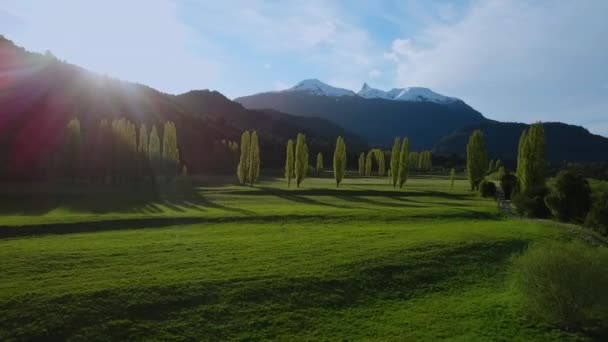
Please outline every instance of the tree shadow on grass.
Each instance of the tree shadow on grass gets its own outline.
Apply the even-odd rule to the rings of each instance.
[[[23,190],[13,189],[8,193],[0,193],[0,215],[25,215],[32,216],[43,215],[60,208],[77,213],[106,214],[112,213],[119,214],[123,213],[156,214],[163,212],[162,206],[176,213],[184,213],[189,210],[203,212],[211,208],[238,214],[249,214],[248,211],[223,205],[210,200],[189,183],[153,184],[149,183],[114,185],[90,184],[61,184],[57,183],[49,185],[42,189],[37,189],[26,186]]]
[[[252,339],[257,340],[273,339],[279,336],[293,336],[314,330],[325,317],[332,317],[342,310],[353,308],[384,300],[407,301],[419,295],[447,291],[481,283],[503,282],[500,273],[506,269],[508,260],[513,254],[522,252],[527,247],[527,241],[515,239],[445,245],[429,245],[416,249],[406,249],[385,256],[347,265],[340,265],[336,271],[322,276],[294,277],[256,277],[128,289],[117,288],[93,293],[88,292],[50,299],[43,297],[22,299],[16,298],[6,303],[0,303],[0,308],[5,314],[3,322],[9,334],[19,332],[22,339],[39,340],[65,340],[78,334],[82,338],[92,340],[99,338],[120,340],[126,337],[142,339],[157,337],[167,322],[180,321],[189,334],[212,340]],[[164,338],[183,336],[184,330],[179,329]],[[40,311],[51,317],[62,317],[58,319],[40,320]],[[128,322],[121,325],[109,322]]]
[[[470,195],[444,192],[431,190],[411,191],[387,190],[365,190],[316,188],[310,189],[285,189],[262,187],[257,187],[258,191],[229,190],[225,192],[226,194],[243,195],[265,195],[288,194],[294,196],[340,196],[363,197],[388,197],[392,198],[415,197],[437,197],[454,200],[461,200],[470,198]]]

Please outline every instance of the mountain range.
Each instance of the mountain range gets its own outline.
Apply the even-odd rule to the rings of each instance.
[[[39,176],[46,174],[45,162],[53,156],[68,121],[74,117],[80,118],[83,136],[93,132],[101,119],[127,118],[135,123],[160,126],[165,119],[176,122],[181,159],[191,173],[212,171],[218,156],[205,152],[222,140],[239,141],[242,130],[251,129],[259,132],[263,167],[280,168],[284,162],[284,145],[299,132],[305,133],[312,153],[323,152],[329,161],[337,135],[345,137],[349,154],[353,156],[372,147],[388,148],[396,136],[408,136],[413,150],[433,149],[436,154],[464,156],[467,136],[476,128],[484,130],[490,157],[515,158],[518,139],[526,124],[504,123],[491,120],[460,99],[442,95],[423,87],[398,88],[385,91],[364,84],[358,92],[332,86],[317,80],[305,80],[286,90],[262,93],[238,98],[232,101],[217,91],[197,90],[178,95],[166,94],[146,86],[103,76],[60,60],[52,55],[28,52],[0,35],[0,174]],[[582,127],[550,122],[547,126],[547,156],[550,161],[602,161],[608,154],[608,139],[590,133]]]
[[[281,91],[265,92],[234,99],[249,109],[271,108],[284,112],[305,116],[326,118],[364,138],[372,145],[388,148],[396,136],[408,136],[411,148],[416,150],[429,149],[440,155],[464,155],[468,136],[476,129],[480,129],[484,132],[489,156],[512,160],[516,158],[519,137],[527,125],[522,123],[506,123],[489,119],[460,99],[439,94],[427,88],[419,87],[397,88],[386,91],[370,87],[366,82],[358,92],[331,86],[315,79],[301,81],[294,87]],[[561,123],[544,123],[546,128],[547,158],[551,162],[574,161],[604,161],[608,155],[608,139],[591,133],[583,127]]]

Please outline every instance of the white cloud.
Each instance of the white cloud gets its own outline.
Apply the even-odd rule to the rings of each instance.
[[[269,63],[265,63],[263,66],[264,69],[271,69],[272,67],[273,66]]]
[[[178,92],[210,86],[218,79],[222,68],[221,63],[198,54],[191,48],[193,44],[205,45],[205,40],[195,36],[193,31],[178,20],[176,5],[170,0],[97,1],[56,0],[27,2],[23,1],[8,2],[0,6],[5,6],[4,11],[19,19],[22,25],[14,28],[9,38],[28,49],[38,51],[50,50],[58,57],[92,70],[149,85],[165,91]]]
[[[395,71],[397,86],[419,85],[432,87],[447,94],[461,97],[483,113],[493,118],[505,120],[530,121],[538,120],[551,121],[560,120],[582,124],[591,109],[603,115],[608,112],[608,98],[597,90],[608,77],[608,55],[600,42],[604,42],[608,31],[608,22],[604,16],[608,11],[608,1],[530,3],[494,0],[477,2],[459,22],[433,24],[412,37],[395,39],[385,58],[398,60]],[[608,122],[608,115],[603,121]]]

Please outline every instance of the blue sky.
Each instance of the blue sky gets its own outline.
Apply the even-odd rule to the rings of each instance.
[[[95,1],[65,0],[0,0],[0,32],[19,45],[34,51],[50,50],[60,58],[98,72],[149,85],[165,92],[180,93],[192,89],[216,89],[231,98],[263,91],[287,88],[305,78],[317,78],[333,85],[358,90],[364,82],[382,89],[409,86],[426,86],[445,95],[459,97],[490,118],[507,121],[562,121],[585,126],[593,132],[608,136],[608,0],[590,0],[518,1],[514,0],[456,1],[403,0],[399,1],[273,1],[117,0]]]

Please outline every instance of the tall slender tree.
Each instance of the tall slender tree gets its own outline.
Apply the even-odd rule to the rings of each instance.
[[[496,170],[496,163],[494,159],[493,159],[491,160],[490,160],[488,169],[487,173],[490,174],[494,173]]]
[[[177,141],[177,136],[176,127],[174,123],[170,121],[166,121],[164,125],[163,134],[162,149],[163,159],[165,166],[165,175],[168,179],[176,176],[179,171],[179,153]]]
[[[520,138],[517,169],[517,174],[519,186],[519,191],[526,192],[530,189],[536,186],[544,186],[545,182],[545,140],[544,129],[542,123],[538,122],[533,124],[526,130],[522,134]]]
[[[467,169],[468,177],[472,190],[478,190],[480,182],[485,178],[485,174],[488,168],[487,155],[483,134],[480,130],[476,130],[469,138],[469,141],[467,147]]]
[[[239,163],[237,169],[237,174],[240,184],[246,184],[248,181],[249,172],[250,168],[250,159],[251,139],[251,135],[249,131],[242,132],[240,148],[241,146],[241,153]]]
[[[324,167],[323,160],[323,156],[321,152],[320,151],[317,155],[316,164],[316,170],[317,176],[321,175],[322,172]]]
[[[148,136],[147,129],[145,124],[141,124],[139,132],[139,138],[138,151],[147,157],[148,155],[149,148],[148,143]]]
[[[373,159],[373,151],[368,151],[365,161],[365,176],[371,176],[373,164],[372,157]]]
[[[377,149],[376,152],[376,159],[378,166],[378,176],[382,177],[385,175],[386,171],[385,152],[381,149]]]
[[[68,177],[73,180],[77,177],[80,163],[81,137],[81,126],[78,118],[74,118],[69,121],[66,128],[65,143],[65,151],[63,157],[65,160],[65,172]]]
[[[365,175],[366,165],[366,159],[365,152],[362,152],[359,154],[358,163],[359,176],[363,176]]]
[[[259,176],[260,168],[260,152],[258,140],[258,136],[255,130],[251,135],[250,147],[249,156],[250,161],[249,176],[249,182],[251,186],[256,182]]]
[[[334,179],[335,177],[337,188],[344,178],[346,169],[347,157],[346,146],[343,138],[340,135],[337,139],[333,159]]]
[[[294,158],[295,160],[294,153],[294,145],[293,140],[289,139],[286,150],[286,156],[285,173],[285,177],[287,180],[288,187],[290,187],[291,181],[293,180],[294,176]]]
[[[308,148],[306,142],[306,138],[304,134],[300,133],[297,135],[297,139],[295,151],[295,172],[296,184],[298,188],[302,182],[305,178],[309,166],[308,161]]]
[[[407,138],[403,138],[402,145],[399,157],[399,170],[398,175],[399,183],[399,187],[402,188],[407,179],[408,170],[409,154],[409,142]]]
[[[408,171],[410,172],[417,171],[419,168],[419,152],[414,152],[414,151],[409,153],[409,166]]]
[[[392,183],[394,188],[396,187],[398,180],[400,160],[400,155],[401,145],[400,138],[396,137],[392,148],[390,162],[390,172],[392,179]]]

